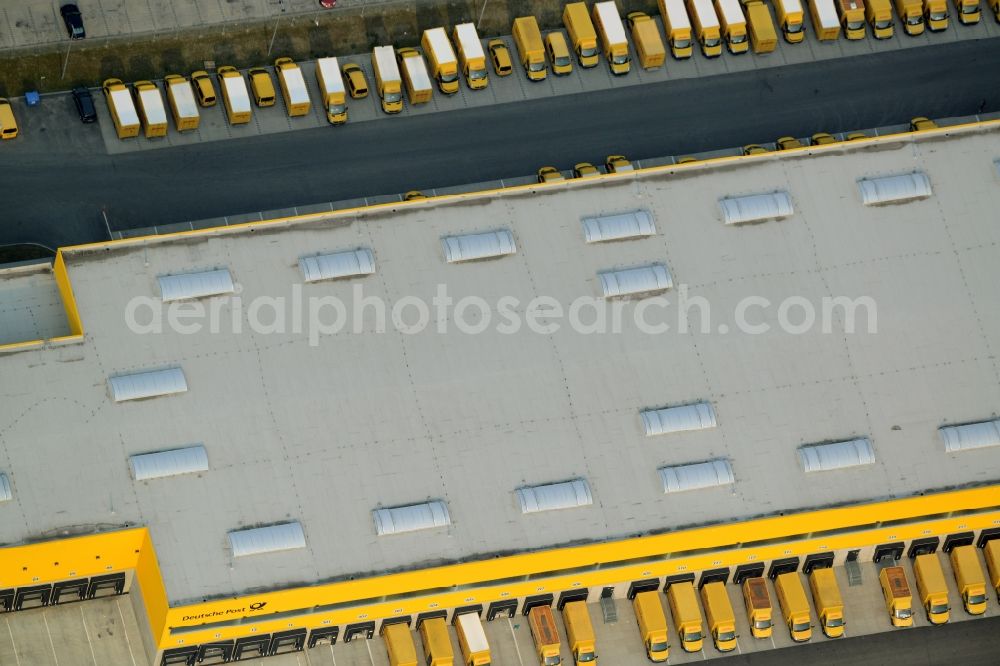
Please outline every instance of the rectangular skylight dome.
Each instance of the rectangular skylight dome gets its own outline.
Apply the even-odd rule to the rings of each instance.
[[[930,197],[932,193],[929,179],[924,173],[917,172],[905,174],[883,177],[864,179],[857,181],[863,204],[867,206],[902,202]]]
[[[673,287],[672,277],[664,264],[654,264],[653,265],[626,269],[607,271],[598,273],[601,283],[604,298],[610,298],[626,296],[637,294],[649,294],[666,291]]]
[[[234,293],[235,288],[228,268],[209,271],[164,276],[158,277],[162,299],[165,302],[189,299],[195,299]]]
[[[704,462],[664,467],[659,469],[664,493],[680,492],[733,484],[734,480],[732,468],[728,460],[720,459]]]
[[[780,219],[790,216],[794,213],[791,198],[787,192],[779,191],[780,192],[725,198],[719,201],[723,213],[725,224],[729,225]]]
[[[498,257],[513,254],[517,251],[512,233],[507,229],[489,232],[445,237],[442,241],[447,261],[451,263]]]
[[[293,522],[278,525],[228,532],[230,543],[234,557],[239,557],[271,552],[303,548],[306,544],[303,530],[299,522]]]
[[[372,512],[377,535],[382,536],[446,526],[452,524],[446,503],[439,500],[429,502],[386,509],[377,509]]]
[[[717,426],[716,416],[711,404],[706,402],[668,408],[647,410],[641,412],[646,436],[652,436],[680,432],[712,428]]]
[[[639,210],[634,212],[585,218],[582,221],[586,243],[602,242],[645,237],[656,234],[652,216],[647,210]]]
[[[134,479],[138,481],[204,471],[208,471],[208,460],[206,451],[203,445],[189,447],[145,454],[133,455],[129,460]]]
[[[305,282],[312,282],[373,274],[375,270],[373,254],[370,249],[360,249],[356,250],[300,258],[299,264]]]
[[[185,392],[188,390],[185,377],[181,368],[169,368],[165,369],[117,376],[109,378],[109,382],[113,399],[116,402],[143,399]]]
[[[950,453],[967,450],[991,447],[1000,445],[1000,420],[988,421],[961,425],[945,426],[938,429],[945,446],[945,451]]]
[[[800,459],[805,472],[829,471],[843,468],[873,464],[875,460],[875,454],[870,440],[865,437],[852,440],[803,446],[799,450]]]
[[[592,504],[593,500],[589,485],[584,478],[564,482],[521,488],[516,491],[522,513],[526,514],[544,511],[575,508]]]

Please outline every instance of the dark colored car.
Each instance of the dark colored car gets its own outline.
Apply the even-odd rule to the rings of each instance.
[[[71,39],[82,39],[86,37],[86,33],[84,27],[81,13],[77,5],[73,4],[66,4],[61,6],[60,11],[64,21],[68,34]]]
[[[80,118],[83,123],[93,123],[97,119],[95,106],[89,89],[82,87],[77,87],[72,90],[74,103],[79,114]]]

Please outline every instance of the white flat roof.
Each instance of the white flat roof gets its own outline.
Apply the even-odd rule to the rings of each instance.
[[[740,0],[717,0],[718,4],[717,6],[721,14],[720,18],[724,20],[727,25],[731,26],[746,23],[746,19],[743,13],[742,6]]]
[[[453,47],[443,27],[424,30],[430,47],[438,58],[439,63],[457,62]]]
[[[169,92],[172,96],[179,115],[183,118],[199,117],[199,111],[190,82],[186,80],[173,81],[167,83]]]
[[[251,111],[251,106],[246,81],[241,72],[236,75],[219,77],[226,89],[229,98],[229,102],[233,112],[238,113]]]
[[[119,122],[124,126],[139,124],[139,119],[133,98],[128,89],[112,90],[110,94],[112,103],[117,111]]]
[[[373,49],[373,56],[378,68],[381,73],[383,81],[390,80],[400,80],[400,75],[396,60],[394,47],[390,46],[378,46]]]
[[[821,25],[825,28],[839,28],[840,24],[839,17],[833,0],[812,0],[812,6],[815,10]]]
[[[284,78],[285,83],[289,96],[291,104],[309,103],[310,99],[305,83],[301,68],[297,64],[293,67],[286,67],[278,69],[278,75]]]
[[[339,63],[336,57],[327,57],[316,60],[317,71],[322,73],[322,78],[324,89],[320,90],[324,95],[338,92],[342,93],[345,92],[345,88],[340,69]]]
[[[627,43],[626,33],[619,13],[615,4],[614,0],[605,0],[594,5],[595,10],[597,11],[608,39],[612,44]]]
[[[468,59],[485,58],[485,53],[481,42],[475,27],[474,23],[463,23],[455,26],[455,33],[466,58]]]
[[[666,12],[665,20],[668,21],[671,27],[676,30],[686,28],[690,29],[691,25],[685,5],[684,0],[661,0],[661,14],[664,9]]]
[[[423,55],[417,53],[403,57],[402,62],[415,90],[421,90],[432,89],[431,81]]]
[[[153,88],[148,88],[137,91],[146,114],[147,122],[152,125],[167,123],[167,118],[162,97],[158,88],[154,86]]]
[[[786,12],[790,14],[797,12],[801,14],[803,11],[801,0],[775,0],[775,2],[783,6]]]
[[[1000,185],[993,162],[1000,153],[1000,131],[969,133],[951,129],[952,138],[910,136],[874,149],[856,141],[806,154],[774,154],[717,167],[697,163],[668,172],[646,173],[442,202],[434,200],[255,231],[226,229],[201,236],[138,240],[64,254],[86,333],[79,344],[0,356],[2,465],[18,500],[0,504],[0,542],[14,544],[67,528],[90,531],[108,523],[148,525],[172,603],[321,580],[669,529],[995,480],[1000,446],[947,452],[939,427],[993,420],[999,403],[1000,309],[997,304]],[[226,266],[236,281],[234,294],[163,307],[219,309],[220,319],[194,331],[141,332],[159,298],[158,277],[215,267]],[[659,263],[668,266],[676,286],[660,300],[609,300],[607,333],[579,333],[569,325],[569,307],[581,295],[602,304],[601,271]],[[935,196],[896,206],[865,207],[856,191],[858,178],[917,169],[929,175]],[[718,202],[723,197],[785,190],[795,198],[795,216],[759,224],[725,225]],[[129,470],[129,456],[190,446],[204,445],[210,469],[136,483]],[[376,274],[303,284],[299,258],[362,246],[373,251]],[[451,525],[379,538],[371,511],[433,500],[446,501]],[[586,244],[582,218],[635,209],[637,202],[653,216],[658,234],[628,241]],[[226,537],[231,531],[298,521],[307,537],[296,549],[234,559]],[[498,228],[509,228],[519,251],[498,259],[448,264],[440,239]],[[806,474],[799,459],[801,446],[866,438],[877,455],[871,464]],[[113,403],[107,378],[182,367],[186,393]],[[522,514],[516,490],[585,478],[593,503],[566,510]],[[734,484],[665,495],[660,469],[721,459],[731,464]],[[328,326],[337,318],[330,297],[344,302],[349,322],[310,341],[310,327],[272,329],[274,297],[290,304],[298,292],[305,317],[312,302],[327,303],[318,318]],[[648,437],[641,411],[711,402],[717,426]],[[514,297],[522,325],[515,333],[497,329],[507,321],[497,306],[481,334],[459,331],[453,315],[459,301],[474,297],[493,305]],[[823,333],[823,298],[870,298],[877,306],[877,333],[869,333],[865,307],[856,311],[856,333],[845,334],[842,307]],[[526,324],[529,303],[542,296],[563,305],[559,330],[538,333]],[[400,322],[418,319],[414,298],[429,304],[429,324],[420,331],[394,325],[392,307],[406,298]],[[439,332],[433,301],[442,285],[453,302],[445,332]],[[705,329],[698,305],[688,304],[688,333],[679,332],[680,295],[710,304]],[[803,299],[815,308],[818,323],[804,332],[781,327],[803,321]],[[374,304],[354,315],[355,295],[387,304],[382,327]],[[634,317],[643,302],[646,322],[671,324],[666,332],[642,329]],[[462,318],[469,328],[484,320],[473,301]],[[745,316],[752,331],[737,325],[736,310],[753,298]],[[142,306],[132,328],[124,315],[137,298]],[[611,332],[614,305],[622,306],[621,332]],[[595,321],[590,305],[577,314],[582,323]]]
[[[712,0],[692,0],[692,5],[694,10],[698,15],[703,30],[711,27],[720,27],[718,17]]]

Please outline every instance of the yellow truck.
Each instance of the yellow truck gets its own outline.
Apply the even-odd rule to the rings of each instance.
[[[430,74],[437,82],[438,87],[441,92],[448,95],[457,93],[459,88],[458,60],[444,28],[439,27],[424,30],[421,43],[428,60]]]
[[[316,62],[316,75],[323,104],[328,122],[334,125],[344,124],[348,118],[348,114],[346,102],[346,91],[337,57],[319,58]]]
[[[837,638],[843,636],[845,628],[844,606],[833,568],[813,568],[809,575],[810,586],[814,603],[822,631],[828,638]]]
[[[865,35],[865,5],[864,0],[835,0],[835,4],[839,17],[841,27],[843,28],[846,39],[851,40],[856,40],[863,39]]]
[[[270,73],[267,69],[260,67],[253,67],[248,70],[248,75],[250,82],[250,87],[255,103],[261,108],[273,106],[276,101],[276,94]]]
[[[596,652],[596,641],[586,602],[582,601],[572,601],[565,603],[562,612],[568,640],[568,644],[576,666],[587,664],[591,666],[597,666],[598,662]]]
[[[784,36],[785,40],[789,43],[798,43],[802,42],[805,36],[804,27],[804,11],[800,0],[774,0],[775,11],[778,24]]]
[[[390,666],[418,666],[416,650],[409,627],[405,624],[396,623],[389,625],[383,625],[381,633],[386,646]]]
[[[146,79],[133,84],[137,107],[144,132],[145,138],[164,137],[167,133],[167,115],[160,92],[156,85]]]
[[[865,6],[865,15],[868,22],[872,29],[873,36],[877,39],[887,39],[892,37],[894,33],[894,24],[891,0],[866,0],[864,4]]]
[[[841,25],[835,4],[835,0],[808,0],[810,7],[810,14],[815,32],[818,40],[823,41],[828,41],[835,40],[840,36]]]
[[[594,4],[592,11],[592,16],[600,41],[604,55],[609,64],[610,70],[614,75],[626,75],[630,70],[630,57],[627,39],[622,21],[617,8],[613,0],[606,0]]]
[[[168,74],[164,78],[168,101],[177,131],[197,130],[200,123],[200,114],[191,83],[181,75],[173,74]]]
[[[703,646],[703,630],[701,616],[693,584],[689,581],[672,583],[667,591],[667,595],[677,634],[681,642],[682,649],[687,652],[699,652]]]
[[[658,0],[661,15],[668,44],[674,58],[679,59],[689,58],[693,53],[692,40],[692,28],[683,0]]]
[[[664,609],[658,591],[651,590],[636,593],[633,602],[633,607],[642,640],[650,660],[657,663],[667,661],[669,655],[668,630]]]
[[[18,135],[18,126],[9,101],[7,98],[0,98],[0,139],[5,140],[15,139]]]
[[[976,547],[972,545],[955,546],[951,551],[950,556],[954,575],[960,596],[968,613],[972,615],[982,615],[986,610],[986,580],[976,552]]]
[[[742,585],[742,589],[746,611],[752,635],[756,638],[767,638],[772,635],[773,627],[773,610],[769,592],[764,577],[754,577],[745,579]]]
[[[904,29],[907,34],[912,36],[921,35],[924,31],[924,11],[923,0],[894,0],[897,14],[904,25]]]
[[[535,646],[535,653],[540,666],[557,666],[561,664],[560,652],[561,648],[560,640],[551,608],[547,606],[534,606],[528,613],[528,623]]]
[[[655,23],[647,14],[638,11],[629,13],[626,18],[632,35],[640,66],[647,70],[658,68],[665,63],[666,51],[658,29]]]
[[[527,77],[533,81],[540,81],[545,79],[547,75],[547,69],[544,46],[536,18],[532,16],[515,18],[513,26],[513,36],[518,52],[520,61],[525,70]]]
[[[958,17],[960,22],[965,25],[977,24],[981,20],[980,0],[955,0],[956,9],[958,13]]]
[[[931,31],[943,31],[948,27],[949,21],[948,9],[946,0],[924,0],[924,15],[927,26]]]
[[[411,105],[427,103],[431,100],[433,89],[425,61],[420,52],[412,48],[402,48],[397,50],[397,60],[409,101]]]
[[[275,60],[274,66],[278,77],[280,90],[289,116],[296,117],[308,114],[311,108],[311,101],[301,69],[291,58],[283,57]]]
[[[121,139],[139,136],[140,120],[132,96],[127,88],[120,79],[110,78],[103,82],[102,87],[116,130],[117,136]]]
[[[706,617],[708,629],[717,649],[721,652],[728,652],[734,650],[737,646],[737,639],[735,631],[735,614],[727,593],[725,583],[718,581],[703,583],[700,593]]]
[[[421,621],[419,631],[427,666],[454,666],[454,654],[446,623],[443,618],[432,618]]]
[[[777,44],[777,32],[771,12],[767,5],[760,0],[742,0],[748,22],[751,46],[755,54],[764,54],[773,52]]]
[[[251,107],[249,95],[245,80],[241,74],[234,66],[221,66],[217,70],[223,100],[229,122],[233,125],[249,123],[251,118]]]
[[[455,626],[464,666],[491,666],[491,655],[489,646],[478,613],[462,613],[455,618]]]
[[[884,567],[879,574],[879,580],[887,610],[889,614],[892,625],[898,627],[909,627],[913,625],[912,597],[909,585],[903,568],[898,566]]]
[[[592,22],[585,2],[573,2],[565,5],[563,13],[563,23],[569,36],[571,46],[577,55],[582,68],[591,68],[597,66],[599,61],[599,52],[596,31]]]
[[[712,0],[687,0],[687,5],[693,26],[695,39],[701,44],[703,54],[707,57],[718,57],[722,54],[721,33],[721,28]]]
[[[991,584],[1000,599],[1000,539],[992,539],[986,543],[983,549],[983,553],[987,564]]]
[[[715,5],[721,25],[722,37],[728,48],[732,54],[740,54],[748,52],[749,48],[747,25],[740,0],[715,0]]]
[[[947,623],[949,619],[950,604],[947,587],[940,562],[936,553],[928,553],[916,556],[913,563],[916,580],[921,603],[927,614],[928,621],[932,624],[937,625]]]
[[[474,90],[482,89],[488,86],[489,81],[488,77],[485,53],[480,39],[473,23],[463,23],[455,26],[453,33],[454,42],[457,46],[460,66],[469,87]]]
[[[804,642],[811,639],[811,619],[808,601],[798,573],[794,571],[778,575],[775,580],[775,587],[784,621],[790,632],[792,640],[796,642]]]
[[[371,60],[377,87],[383,111],[388,114],[400,113],[403,109],[402,92],[402,82],[395,56],[395,52],[393,46],[378,46],[373,49]]]

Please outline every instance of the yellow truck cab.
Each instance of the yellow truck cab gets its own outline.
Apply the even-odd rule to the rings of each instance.
[[[889,614],[892,625],[896,627],[909,627],[913,625],[912,597],[909,585],[903,568],[898,566],[890,566],[882,569],[879,575],[879,580],[887,610]]]
[[[632,602],[642,640],[650,660],[657,663],[667,661],[669,654],[668,631],[664,609],[657,590],[637,592]]]
[[[283,98],[289,117],[296,117],[308,114],[311,108],[311,101],[301,69],[291,58],[283,57],[275,60],[274,64]]]
[[[397,60],[410,105],[422,104],[431,101],[433,89],[430,78],[424,59],[418,50],[412,48],[402,48],[397,50]]]
[[[400,623],[387,625],[383,624],[381,632],[387,651],[390,666],[418,666],[415,645],[408,625]]]
[[[835,40],[840,36],[841,26],[835,3],[842,0],[808,0],[810,7],[810,14],[815,32],[818,40],[823,41],[828,41]]]
[[[921,603],[927,614],[928,621],[932,624],[937,625],[947,623],[949,619],[950,604],[947,587],[940,562],[936,553],[926,553],[915,557],[913,565]]]
[[[234,125],[250,123],[251,115],[251,107],[249,95],[244,78],[236,68],[231,66],[223,66],[218,68],[217,73],[219,78],[223,101],[230,124]]]
[[[0,139],[7,140],[16,138],[18,134],[18,127],[10,104],[8,98],[0,98]]]
[[[129,91],[120,79],[110,78],[103,82],[102,87],[116,130],[117,136],[121,139],[139,136],[140,122],[134,101]]]
[[[337,57],[319,58],[316,62],[316,75],[324,111],[328,121],[335,126],[345,123],[348,118],[348,114],[346,102],[346,91]]]
[[[983,546],[983,553],[986,561],[992,587],[997,593],[999,599],[1000,597],[1000,539],[991,539]]]
[[[189,81],[182,76],[175,74],[169,74],[164,77],[164,82],[167,93],[168,103],[178,131],[194,130],[198,128],[200,123],[200,115],[193,90]]]
[[[480,39],[473,23],[465,23],[454,26],[453,37],[458,50],[459,64],[469,87],[474,90],[486,88],[489,82],[485,53]]]
[[[700,591],[702,602],[704,608],[709,632],[713,639],[716,647],[721,652],[729,652],[737,648],[737,641],[735,625],[735,614],[727,593],[725,583],[718,581],[703,583]]]
[[[535,653],[540,666],[558,666],[562,663],[560,655],[561,645],[552,610],[549,606],[534,606],[528,613],[528,623],[535,646]]]
[[[565,5],[563,12],[563,23],[568,33],[571,45],[579,60],[581,67],[590,68],[597,66],[599,62],[599,52],[596,32],[585,2],[573,2]]]
[[[865,0],[864,4],[865,8],[865,16],[872,29],[873,36],[877,39],[887,39],[892,37],[894,33],[894,23],[891,0]]]
[[[796,642],[804,642],[810,640],[812,628],[810,610],[807,598],[798,573],[793,571],[778,575],[775,579],[775,586],[784,621],[790,632],[792,640]]]
[[[249,69],[248,74],[255,103],[260,107],[265,107],[274,106],[276,99],[276,93],[270,73],[264,68],[257,67]]]
[[[749,42],[746,21],[740,0],[715,0],[715,5],[721,25],[722,36],[731,54],[741,54],[749,51]]]
[[[894,0],[897,14],[904,25],[904,29],[907,34],[912,36],[921,35],[924,31],[924,13],[923,0]]]
[[[565,38],[561,32],[554,31],[547,34],[544,39],[547,54],[552,66],[553,74],[560,76],[569,75],[572,71],[573,67],[571,55],[567,44]]]
[[[544,48],[541,35],[536,18],[532,16],[515,18],[513,26],[513,36],[519,56],[520,61],[525,70],[528,79],[532,81],[540,81],[545,79],[547,75],[547,68]]]
[[[644,69],[656,69],[665,63],[666,51],[658,29],[654,21],[645,13],[636,11],[628,14],[626,19],[630,29],[640,65]]]
[[[979,562],[975,546],[971,545],[956,546],[951,550],[950,557],[954,575],[960,596],[968,613],[972,615],[982,615],[986,610],[987,603],[986,590],[986,580]]]
[[[427,666],[454,666],[454,654],[446,622],[443,618],[432,618],[421,621],[419,631]]]
[[[805,36],[804,27],[804,11],[800,0],[774,0],[775,9],[777,21],[787,43],[798,43],[802,42]]]
[[[703,646],[703,631],[701,615],[692,581],[684,581],[671,584],[667,591],[671,611],[674,621],[675,628],[683,650],[687,652],[699,652]]]
[[[395,114],[401,112],[403,107],[402,94],[402,82],[396,61],[394,48],[390,46],[378,46],[373,49],[371,60],[377,87],[383,111],[388,114]]]
[[[846,39],[851,40],[858,40],[865,38],[865,4],[864,0],[835,0],[835,4]]]
[[[944,30],[948,27],[949,21],[948,7],[946,0],[924,0],[924,16],[927,26],[930,30],[935,32]]]
[[[459,89],[458,59],[443,27],[438,27],[425,30],[422,37],[421,43],[428,60],[430,76],[436,80],[439,90],[443,93],[449,95],[457,93]]]
[[[748,23],[751,46],[755,54],[766,54],[774,51],[777,45],[777,32],[771,12],[768,6],[760,0],[743,0],[743,4]]]
[[[659,7],[668,44],[675,59],[683,59],[691,57],[693,51],[692,40],[692,28],[683,0],[658,0]]]
[[[610,71],[616,75],[626,75],[630,70],[630,57],[627,39],[621,18],[613,0],[594,3],[592,11],[592,16],[600,41],[604,55],[609,64]]]
[[[687,5],[694,30],[694,37],[701,45],[703,54],[707,57],[719,57],[722,52],[721,27],[712,0],[687,0]]]
[[[464,613],[456,616],[454,621],[459,644],[462,654],[462,666],[491,666],[491,655],[489,646],[478,613]]]
[[[763,639],[771,636],[773,629],[773,612],[771,599],[764,577],[754,577],[745,579],[742,585],[742,589],[746,611],[752,634],[755,638]]]
[[[965,25],[977,24],[981,20],[980,0],[955,0],[956,10],[958,14],[959,21]]]
[[[588,665],[597,666],[596,641],[586,601],[566,601],[562,611],[569,647],[576,666]]]
[[[198,103],[203,107],[210,107],[215,105],[217,101],[215,88],[212,82],[210,75],[204,70],[193,71],[191,78],[191,82],[194,87]]]
[[[834,571],[830,566],[826,568],[813,568],[809,575],[810,586],[817,614],[822,631],[828,638],[837,638],[843,636],[845,627],[844,605]]]

